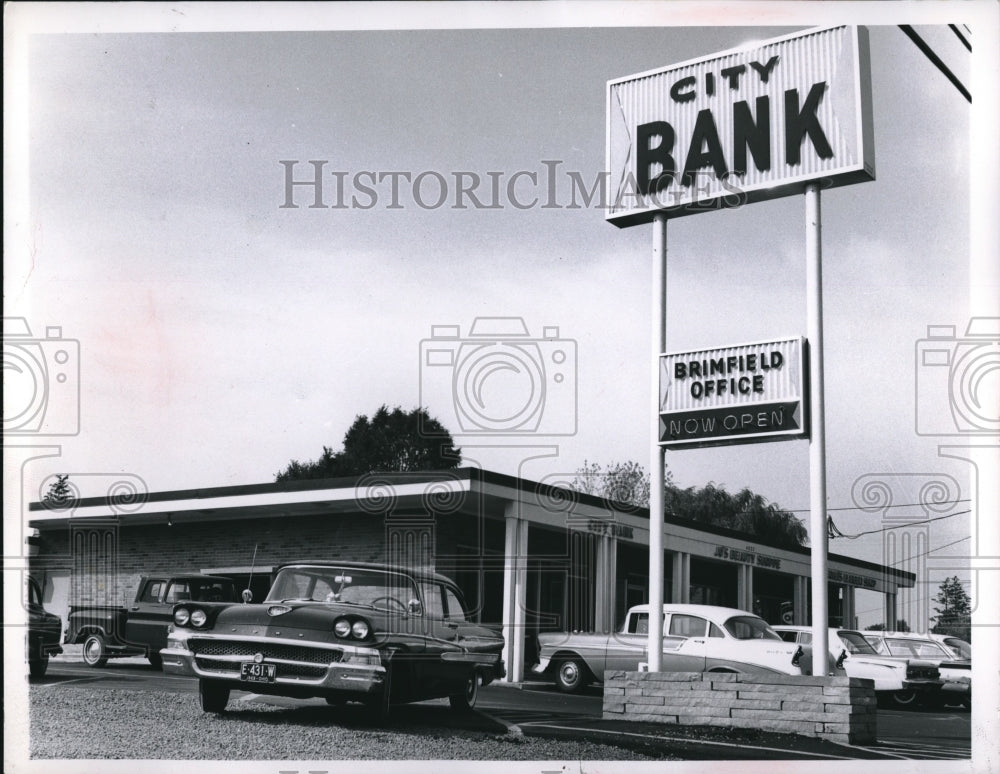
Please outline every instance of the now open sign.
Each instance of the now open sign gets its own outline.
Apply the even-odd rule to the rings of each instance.
[[[656,70],[609,81],[607,93],[607,169],[609,173],[607,220],[620,227],[651,221],[657,211],[674,217],[801,193],[807,183],[820,181],[830,187],[875,179],[867,29],[857,26],[839,26],[806,31]]]

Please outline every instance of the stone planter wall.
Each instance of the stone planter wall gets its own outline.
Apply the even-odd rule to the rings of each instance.
[[[603,718],[611,720],[627,720],[680,725],[702,725],[755,729],[817,737],[841,743],[857,744],[872,743],[876,737],[876,700],[872,680],[856,678],[716,673],[664,673],[609,671],[604,676]]]

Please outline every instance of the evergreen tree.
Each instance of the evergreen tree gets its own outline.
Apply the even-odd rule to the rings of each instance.
[[[935,623],[931,633],[951,635],[967,641],[971,641],[971,600],[957,575],[944,580],[941,584],[935,600],[936,605],[934,609],[936,615],[931,617]]]
[[[55,479],[50,485],[42,501],[48,508],[57,509],[65,508],[69,504],[73,497],[73,490],[68,480],[69,474],[56,474]]]

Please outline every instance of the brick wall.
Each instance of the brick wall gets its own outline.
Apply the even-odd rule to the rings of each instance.
[[[434,517],[384,517],[377,513],[346,514],[179,523],[122,527],[111,521],[43,531],[39,540],[38,567],[71,569],[69,605],[120,605],[132,602],[141,576],[158,573],[195,571],[218,567],[249,567],[257,545],[256,567],[265,567],[298,560],[411,561],[432,566],[438,553],[454,554],[456,536],[436,525]]]
[[[603,708],[603,718],[682,725],[700,725],[755,729],[817,737],[841,743],[858,744],[874,742],[876,735],[876,700],[872,681],[858,678],[712,673],[663,673],[609,671],[605,673]]]

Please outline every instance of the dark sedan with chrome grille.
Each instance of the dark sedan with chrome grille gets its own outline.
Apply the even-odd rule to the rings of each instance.
[[[174,626],[161,653],[164,672],[198,677],[202,709],[207,712],[224,712],[232,690],[297,697],[323,697],[331,704],[360,700],[382,717],[391,704],[447,697],[455,709],[469,709],[475,704],[479,686],[504,676],[502,635],[470,620],[459,589],[447,577],[434,573],[376,564],[347,562],[302,562],[280,567],[267,597],[262,604],[181,603],[174,608]]]

